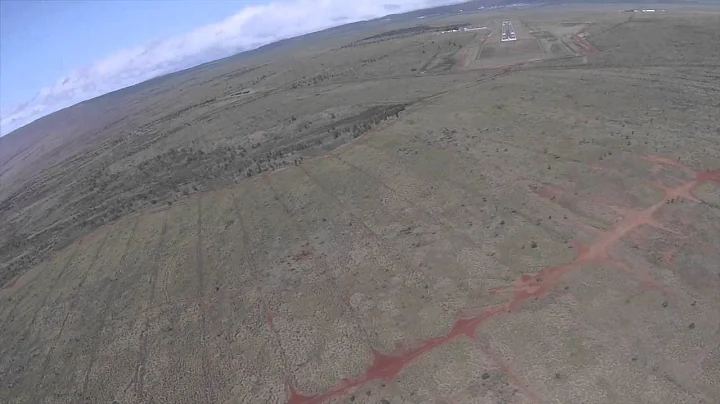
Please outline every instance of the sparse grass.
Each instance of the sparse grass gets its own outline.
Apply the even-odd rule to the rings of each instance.
[[[612,396],[635,402],[716,401],[713,335],[719,318],[717,183],[706,179],[693,196],[703,203],[662,190],[693,179],[690,167],[707,176],[718,168],[715,49],[693,42],[692,34],[707,39],[717,14],[669,13],[655,21],[630,24],[623,13],[577,9],[561,12],[549,7],[516,11],[541,40],[559,42],[582,21],[598,21],[586,31],[604,52],[572,65],[563,60],[524,65],[508,71],[464,70],[455,63],[484,37],[469,33],[443,34],[417,28],[417,20],[368,23],[336,35],[321,34],[160,79],[63,111],[66,120],[44,119],[3,141],[0,253],[2,283],[25,273],[0,293],[0,401],[129,402],[288,402],[289,387],[306,396],[328,393],[338,402],[432,401],[572,402],[581,396],[602,403]],[[504,19],[506,10],[433,17],[426,26],[485,25]],[[644,158],[654,153],[690,168],[654,164]],[[684,48],[659,53],[669,36]],[[58,135],[38,143],[36,134],[50,128]],[[394,361],[377,374],[377,361]],[[480,58],[508,50],[499,46]],[[83,126],[69,123],[83,116]]]

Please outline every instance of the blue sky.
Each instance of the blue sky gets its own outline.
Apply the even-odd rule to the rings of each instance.
[[[451,2],[452,0],[218,0],[166,0],[26,1],[0,0],[0,134],[5,134],[40,117],[78,102],[154,77],[237,52],[241,49],[251,49],[269,42],[326,28],[344,22],[349,22]]]
[[[253,2],[224,0],[220,1],[197,1],[193,0],[169,1],[87,1],[79,2],[47,1],[39,2],[2,0],[0,4],[0,30],[2,41],[0,49],[0,78],[3,90],[0,94],[0,105],[7,106],[29,100],[42,87],[53,84],[58,78],[67,75],[75,68],[92,63],[96,59],[124,47],[142,45],[151,41],[186,32],[196,27],[216,22],[238,11]]]

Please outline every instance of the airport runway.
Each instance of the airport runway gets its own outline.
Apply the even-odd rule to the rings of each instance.
[[[512,21],[506,20],[502,22],[501,37],[501,42],[516,41],[517,37],[514,29],[511,22]]]

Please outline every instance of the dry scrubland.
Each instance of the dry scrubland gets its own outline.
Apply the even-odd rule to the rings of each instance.
[[[166,77],[85,103],[3,138],[2,253],[0,324],[0,402],[232,403],[720,403],[720,114],[720,12],[670,6],[665,14],[618,14],[625,5],[587,7],[535,8],[371,22],[320,33]],[[501,20],[512,19],[519,41],[501,45],[498,38]],[[465,24],[490,30],[439,34],[441,30]]]

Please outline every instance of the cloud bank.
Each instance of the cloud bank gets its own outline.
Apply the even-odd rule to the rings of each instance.
[[[348,23],[429,7],[460,2],[456,0],[290,0],[272,2],[262,5],[246,7],[225,19],[213,24],[199,27],[189,32],[133,48],[121,49],[89,65],[77,69],[51,86],[42,89],[30,100],[6,110],[0,111],[0,136],[50,113],[88,99],[162,75],[233,54],[243,50],[250,50],[272,42]]]

